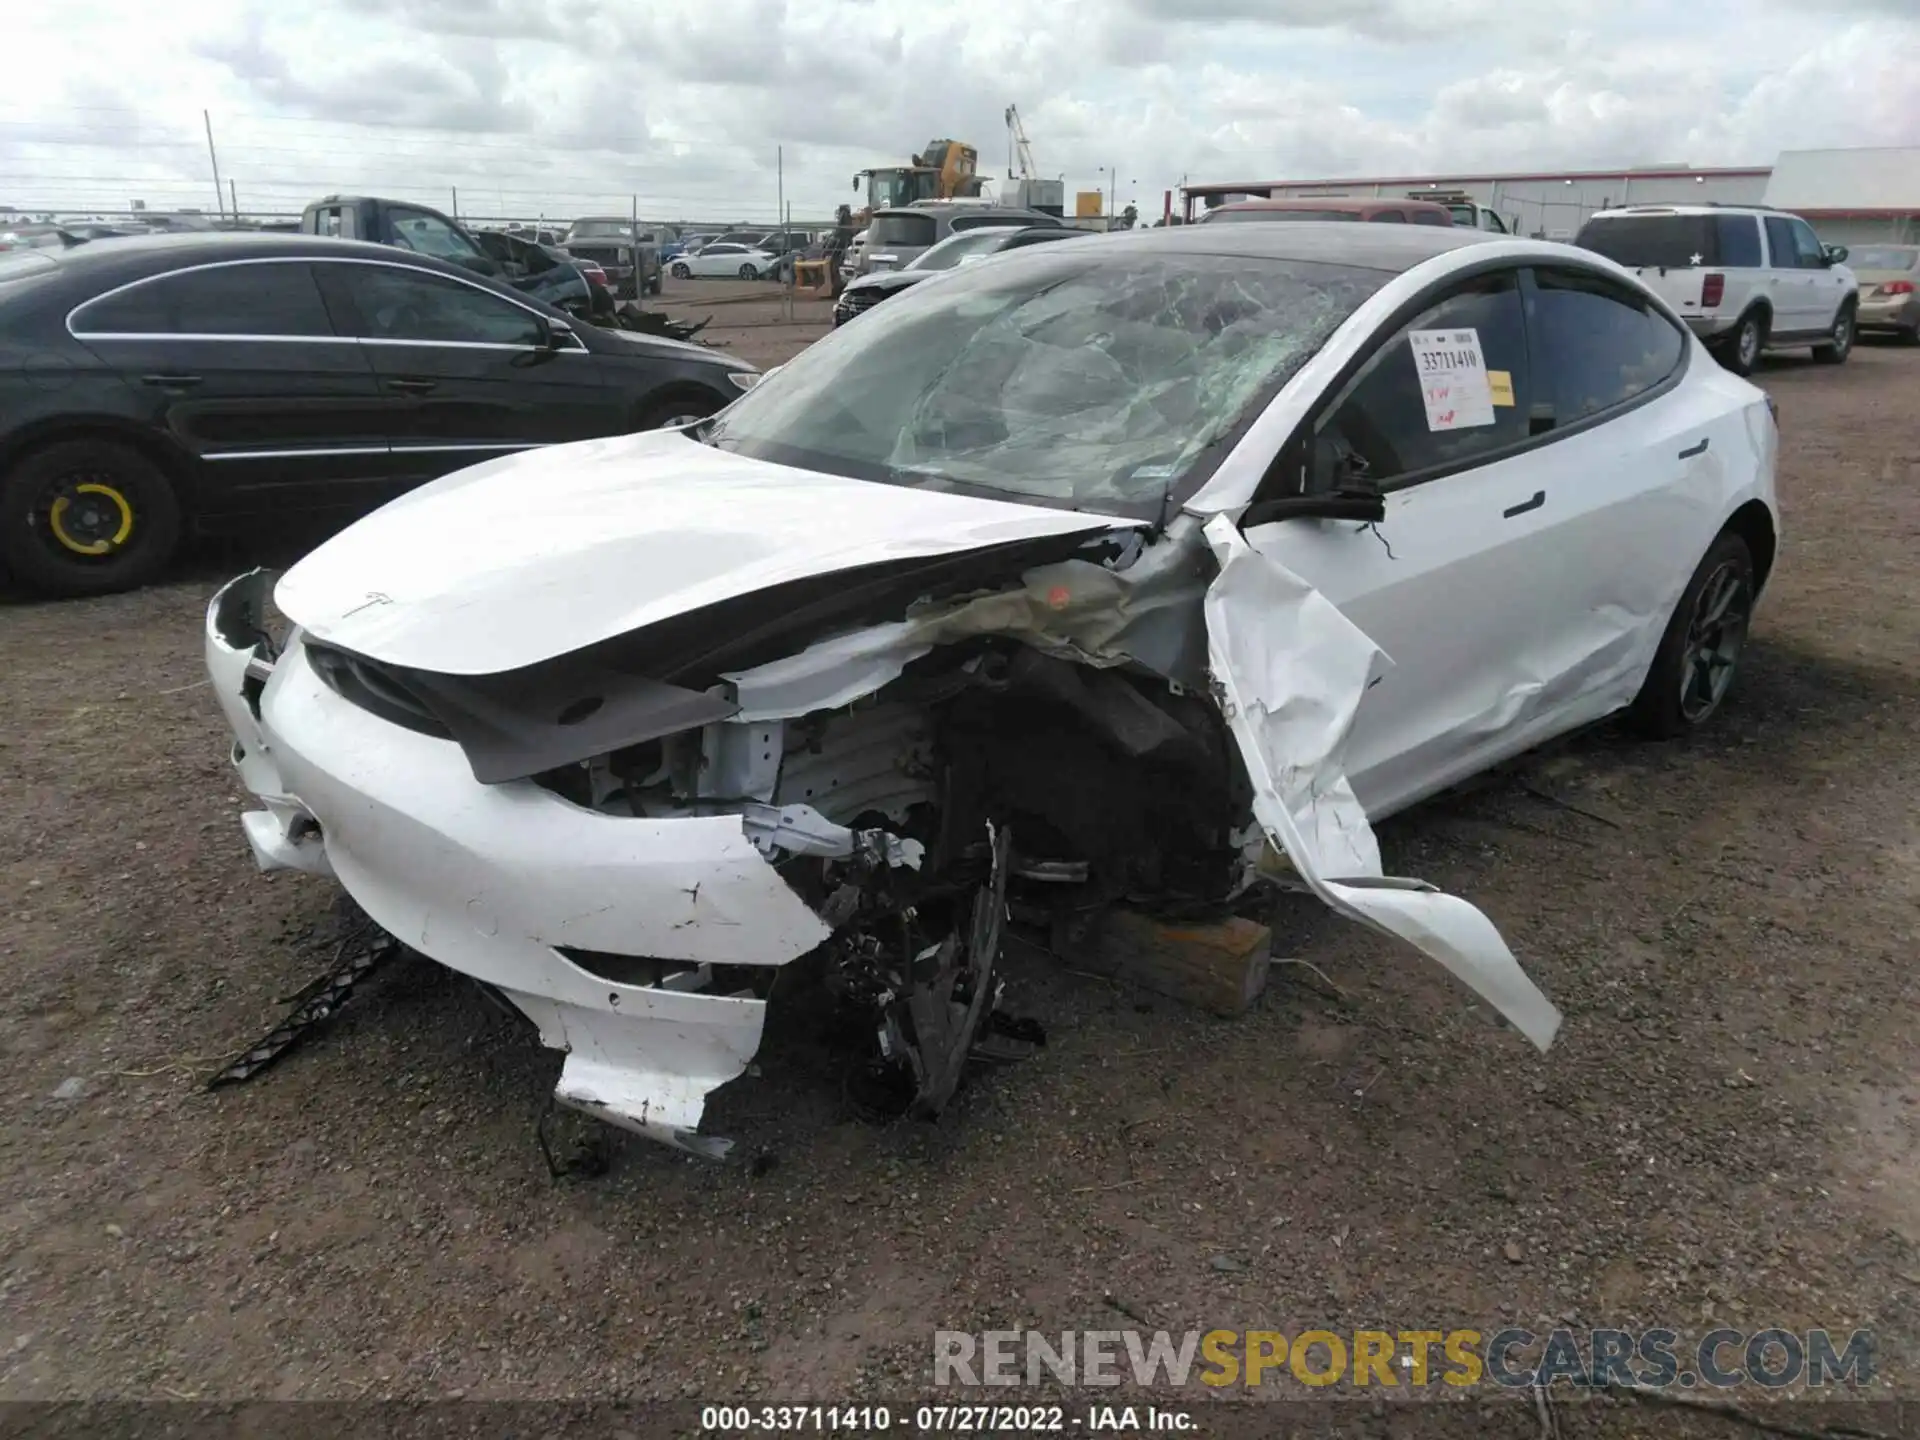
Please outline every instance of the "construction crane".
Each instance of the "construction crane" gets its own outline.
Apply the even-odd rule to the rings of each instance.
[[[1004,116],[1009,138],[1008,179],[1016,178],[1015,166],[1017,161],[1017,179],[1037,179],[1031,146],[1016,105],[1010,104],[1005,109]]]

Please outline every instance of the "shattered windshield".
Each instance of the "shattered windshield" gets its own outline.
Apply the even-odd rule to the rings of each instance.
[[[1077,247],[1039,247],[908,290],[811,347],[729,407],[704,437],[719,448],[797,467],[892,483],[1149,518],[1242,418],[1274,392],[1387,277],[1385,272],[1292,260],[1193,254],[1115,254]]]

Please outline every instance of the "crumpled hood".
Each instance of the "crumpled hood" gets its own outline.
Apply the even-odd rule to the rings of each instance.
[[[313,637],[387,663],[451,674],[491,674],[551,659],[679,614],[781,583],[889,560],[935,557],[1031,538],[1139,527],[1142,522],[855,480],[746,459],[664,431],[524,451],[457,472],[402,496],[319,547],[285,574],[274,593],[278,608]]]

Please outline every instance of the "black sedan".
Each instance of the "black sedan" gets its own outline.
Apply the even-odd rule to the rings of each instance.
[[[849,283],[838,297],[833,314],[836,327],[889,297],[940,272],[995,254],[1036,244],[1085,237],[1088,232],[1062,227],[981,226],[956,232],[923,252],[901,270],[874,271]]]
[[[0,566],[33,589],[71,595],[131,588],[155,576],[185,533],[229,529],[299,511],[352,516],[436,476],[515,450],[681,423],[715,412],[755,381],[754,368],[704,347],[588,325],[463,267],[373,244],[304,235],[174,234],[0,253]]]

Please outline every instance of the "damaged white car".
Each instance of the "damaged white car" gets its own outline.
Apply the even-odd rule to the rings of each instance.
[[[564,1055],[558,1097],[605,1119],[701,1154],[725,1149],[699,1130],[706,1096],[749,1065],[776,974],[798,962],[856,1010],[918,1110],[938,1111],[988,1029],[1002,928],[1012,900],[1070,921],[1118,903],[1188,915],[1225,905],[1249,886],[1269,842],[1326,904],[1438,961],[1544,1049],[1560,1018],[1480,910],[1414,879],[1386,877],[1369,823],[1557,734],[1625,709],[1646,729],[1673,735],[1705,720],[1725,697],[1776,548],[1774,415],[1764,394],[1714,364],[1676,316],[1617,266],[1563,246],[1421,227],[1280,225],[1181,229],[1039,247],[938,278],[824,339],[712,419],[675,431],[566,445],[491,461],[413,491],[331,540],[281,577],[242,576],[211,602],[205,646],[242,778],[262,803],[242,819],[259,864],[334,875],[380,927],[510,999]],[[268,593],[294,628],[277,643],[262,620]]]

